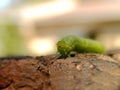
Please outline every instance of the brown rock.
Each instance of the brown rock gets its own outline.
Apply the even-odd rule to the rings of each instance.
[[[115,60],[112,58],[106,55],[94,54],[79,54],[74,57],[70,57],[65,59],[57,59],[57,56],[53,55],[49,56],[33,57],[16,57],[6,58],[8,57],[2,58],[0,60],[0,90],[120,90],[120,63]]]

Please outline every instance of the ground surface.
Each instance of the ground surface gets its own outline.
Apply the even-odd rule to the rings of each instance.
[[[56,55],[47,56],[33,57],[28,56],[18,57],[8,57],[0,58],[0,90],[120,90],[120,65],[119,61],[120,61],[119,57],[120,55],[114,54],[112,53],[108,55],[92,54],[78,54],[73,57],[71,57],[64,59],[58,59],[58,56]]]

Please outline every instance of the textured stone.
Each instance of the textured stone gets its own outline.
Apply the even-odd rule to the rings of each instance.
[[[58,59],[57,55],[46,56],[34,57],[8,57],[0,58],[0,90],[120,90],[120,63],[114,58],[111,57],[107,55],[95,54],[78,54],[73,57],[71,57],[64,59],[65,58]]]

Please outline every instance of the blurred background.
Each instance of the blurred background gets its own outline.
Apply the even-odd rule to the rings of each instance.
[[[56,42],[59,40],[63,37],[69,35],[73,35],[95,39],[100,41],[104,44],[106,49],[109,50],[120,49],[120,0],[0,0],[0,56],[5,56],[26,55],[43,55],[56,54]]]

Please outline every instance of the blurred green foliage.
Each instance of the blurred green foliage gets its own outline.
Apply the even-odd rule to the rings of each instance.
[[[17,24],[9,20],[5,20],[4,22],[0,23],[0,56],[9,56],[20,55],[24,53],[24,42],[22,37],[18,29]]]

